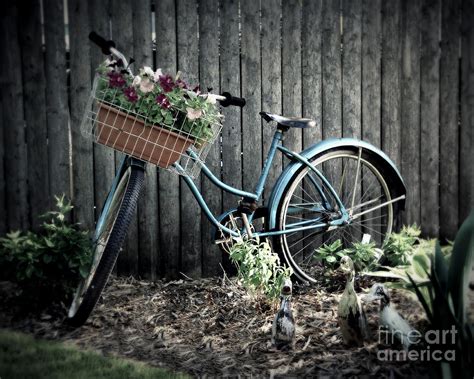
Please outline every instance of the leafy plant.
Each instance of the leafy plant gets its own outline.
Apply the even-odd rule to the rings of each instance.
[[[36,233],[30,231],[23,233],[16,231],[7,234],[5,238],[0,238],[0,265],[2,269],[0,273],[0,278],[17,282],[22,288],[25,295],[42,300],[61,299],[71,293],[77,281],[79,276],[86,277],[91,263],[92,254],[90,240],[87,232],[79,230],[78,226],[67,221],[67,216],[73,208],[70,203],[63,197],[56,197],[57,210],[49,212],[41,216],[43,220],[40,228],[40,232]]]
[[[396,267],[386,266],[380,266],[384,270],[372,271],[368,271],[364,272],[364,275],[376,277],[380,277],[390,280],[386,285],[389,287],[394,288],[404,289],[415,293],[415,289],[412,284],[410,277],[412,278],[419,287],[422,292],[427,293],[430,282],[427,273],[430,269],[431,265],[428,250],[434,246],[434,242],[432,241],[419,240],[419,245],[417,245],[412,254],[406,256],[407,263]]]
[[[474,327],[470,324],[466,317],[467,310],[469,303],[467,296],[470,272],[474,263],[474,211],[463,224],[457,234],[449,263],[442,253],[439,243],[437,241],[434,253],[431,257],[431,265],[430,272],[426,271],[431,285],[428,288],[428,293],[424,293],[420,284],[416,283],[415,278],[408,276],[425,311],[432,330],[439,331],[456,330],[456,339],[453,345],[440,344],[437,348],[442,350],[454,348],[456,353],[454,361],[441,363],[442,372],[444,377],[455,377],[472,378],[474,374],[474,345],[473,341]]]
[[[341,257],[344,255],[341,250],[342,250],[343,245],[340,239],[337,240],[330,244],[324,244],[315,250],[313,256],[315,260],[322,262],[325,267],[329,269],[335,269],[338,265],[338,256]]]
[[[342,250],[343,244],[339,239],[328,245],[326,243],[314,251],[314,259],[322,262],[327,269],[334,270],[338,265],[338,258],[346,255],[351,257],[357,270],[361,270],[371,265],[379,258],[381,254],[379,249],[377,249],[375,243],[371,242],[367,243],[361,242],[354,242],[351,247]]]
[[[411,226],[403,226],[402,230],[398,233],[392,233],[382,247],[389,266],[395,267],[400,265],[404,265],[408,264],[408,257],[413,252],[414,246],[419,240],[421,232],[420,228],[415,224]]]
[[[279,256],[271,250],[271,248],[267,242],[260,243],[259,240],[245,240],[241,239],[230,248],[230,260],[237,266],[238,276],[244,287],[252,293],[257,295],[261,294],[272,300],[278,299],[283,282],[293,274],[291,268],[281,266]]]
[[[138,75],[133,76],[121,66],[121,62],[107,60],[97,69],[100,77],[96,91],[99,98],[108,103],[134,113],[146,121],[170,129],[179,130],[188,134],[195,139],[195,145],[201,145],[214,137],[213,125],[221,122],[222,117],[216,104],[215,94],[200,95],[199,85],[191,89],[187,83],[180,78],[180,72],[175,77],[162,73],[161,69],[154,71],[149,67],[140,68]]]

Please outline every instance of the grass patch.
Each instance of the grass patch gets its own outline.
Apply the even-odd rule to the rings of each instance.
[[[45,378],[52,379],[59,378],[79,379],[102,378],[159,378],[188,378],[183,374],[170,372],[163,369],[148,366],[142,363],[113,357],[104,357],[94,352],[82,351],[65,345],[61,343],[35,339],[31,336],[5,330],[0,330],[0,378],[34,378],[40,379]]]

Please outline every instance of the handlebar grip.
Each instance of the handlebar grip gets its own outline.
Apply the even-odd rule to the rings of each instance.
[[[226,107],[231,105],[235,106],[244,107],[247,101],[243,98],[237,97],[232,96],[229,92],[225,92],[221,94],[226,98],[225,100],[221,100],[220,103],[223,107]]]
[[[89,35],[89,39],[94,43],[101,48],[103,54],[108,55],[110,54],[110,48],[116,46],[114,42],[111,40],[108,41],[96,33],[97,32],[92,31]]]

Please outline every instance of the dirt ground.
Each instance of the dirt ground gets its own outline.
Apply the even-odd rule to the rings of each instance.
[[[271,326],[276,309],[265,302],[251,298],[232,280],[225,277],[220,279],[182,280],[170,282],[149,282],[130,279],[112,279],[95,311],[84,326],[78,329],[72,329],[63,323],[63,317],[46,313],[36,317],[19,315],[11,303],[13,291],[4,289],[0,294],[0,327],[20,330],[42,338],[66,341],[82,348],[95,350],[107,355],[116,355],[141,361],[202,377],[243,376],[261,377],[350,376],[374,375],[380,377],[427,376],[426,366],[419,362],[382,362],[377,359],[377,350],[387,348],[377,343],[377,305],[367,309],[371,331],[371,342],[362,348],[347,348],[342,342],[337,323],[336,313],[338,301],[341,291],[330,292],[315,288],[295,286],[293,300],[294,315],[297,323],[297,333],[294,349],[279,352],[270,344]],[[392,301],[413,327],[423,330],[422,310],[415,300],[399,292],[392,291]]]

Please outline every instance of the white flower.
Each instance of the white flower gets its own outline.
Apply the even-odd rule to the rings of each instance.
[[[141,79],[140,85],[140,89],[143,93],[147,93],[151,92],[154,88],[154,84],[148,77],[144,77],[146,78]]]
[[[142,75],[146,75],[153,79],[154,75],[154,71],[149,66],[145,66],[141,69],[140,70],[140,74]]]
[[[158,82],[159,81],[159,77],[163,75],[162,71],[159,67],[154,73],[153,77],[155,82]]]
[[[187,116],[189,120],[194,120],[199,119],[202,115],[202,111],[199,109],[186,108],[187,112]]]
[[[141,81],[141,77],[138,75],[134,77],[132,84],[132,86],[137,87],[140,85]]]
[[[217,100],[217,96],[219,96],[214,94],[208,93],[206,99],[207,102],[212,104],[216,104]]]

